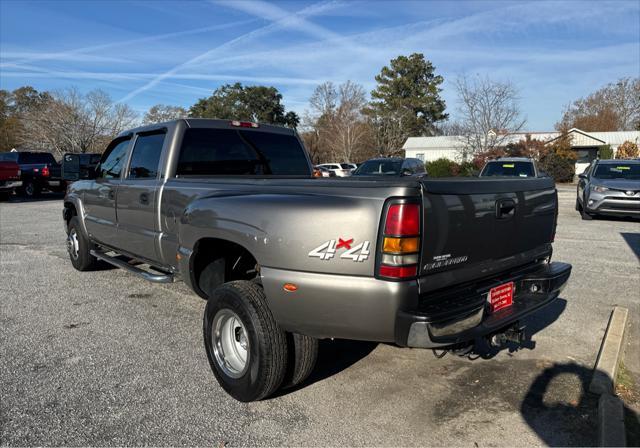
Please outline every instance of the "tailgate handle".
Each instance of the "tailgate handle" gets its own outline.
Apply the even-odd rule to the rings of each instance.
[[[515,212],[516,205],[514,200],[510,199],[503,199],[496,201],[496,211],[495,211],[497,219],[506,219],[510,218],[514,216]]]

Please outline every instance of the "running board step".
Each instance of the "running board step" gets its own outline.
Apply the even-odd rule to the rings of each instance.
[[[170,283],[174,281],[174,276],[171,274],[165,274],[159,273],[155,274],[139,268],[119,259],[106,254],[103,252],[95,250],[90,250],[90,254],[95,257],[117,267],[128,271],[151,282],[158,283]]]

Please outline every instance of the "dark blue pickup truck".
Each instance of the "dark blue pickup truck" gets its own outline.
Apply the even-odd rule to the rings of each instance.
[[[16,152],[0,153],[0,161],[12,161],[18,163],[21,173],[21,178],[22,186],[19,191],[26,197],[33,197],[37,196],[44,190],[59,192],[64,191],[66,187],[66,183],[62,180],[61,173],[61,166],[55,159],[51,153],[43,152],[35,152],[22,151]]]

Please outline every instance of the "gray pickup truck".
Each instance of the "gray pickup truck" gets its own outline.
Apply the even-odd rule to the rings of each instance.
[[[133,129],[122,134],[107,147],[92,178],[71,184],[64,200],[63,215],[71,263],[79,271],[90,270],[100,259],[154,282],[183,281],[207,301],[203,323],[205,349],[212,369],[222,388],[242,402],[262,399],[280,388],[300,384],[314,368],[320,338],[339,338],[396,343],[401,346],[458,350],[471,345],[475,339],[520,334],[519,319],[556,299],[569,277],[572,266],[551,260],[558,205],[555,187],[550,178],[504,179],[480,178],[437,179],[406,177],[313,178],[310,160],[296,133],[291,129],[254,123],[216,120],[186,119]]]

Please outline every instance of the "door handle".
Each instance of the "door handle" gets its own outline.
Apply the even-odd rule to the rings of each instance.
[[[514,200],[510,199],[503,199],[496,201],[496,205],[495,214],[497,219],[506,219],[510,218],[515,215],[515,211],[516,205]]]
[[[148,193],[141,193],[139,197],[140,203],[145,205],[149,203],[149,197]]]

